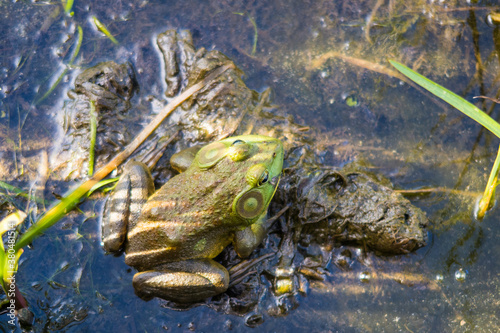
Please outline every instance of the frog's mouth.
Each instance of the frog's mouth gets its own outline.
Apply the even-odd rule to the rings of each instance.
[[[280,173],[280,174],[272,178],[269,183],[273,186],[274,186],[274,190],[272,195],[270,197],[267,204],[268,206],[274,196],[277,190],[281,177],[282,173]]]
[[[274,187],[273,196],[272,194],[271,198],[274,197],[275,194],[279,184],[281,177],[282,173],[280,173],[280,174],[272,178],[269,183]]]

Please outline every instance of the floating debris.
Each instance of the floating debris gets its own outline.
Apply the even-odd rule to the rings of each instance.
[[[368,272],[366,271],[359,273],[358,277],[361,282],[366,283],[370,282],[371,278],[371,274]]]
[[[460,282],[464,282],[466,278],[466,271],[465,271],[461,268],[455,272],[455,279]]]

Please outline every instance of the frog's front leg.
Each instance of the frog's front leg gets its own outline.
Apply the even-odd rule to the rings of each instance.
[[[264,214],[254,223],[248,227],[240,231],[236,232],[234,237],[233,244],[235,250],[238,255],[243,258],[248,257],[251,253],[262,241],[266,235],[271,225],[268,222],[266,218],[267,212]]]
[[[152,270],[136,273],[133,278],[133,284],[137,295],[145,300],[151,300],[154,296],[181,303],[189,303],[202,300],[221,293],[227,290],[229,282],[229,273],[222,265],[210,259],[192,259],[183,261],[167,263],[156,267]]]
[[[141,214],[142,207],[149,197],[154,191],[154,183],[148,168],[144,163],[138,162],[131,160],[125,167],[123,173],[118,182],[113,193],[108,199],[104,209],[102,221],[102,240],[105,251],[110,252],[116,252],[121,249],[126,239],[127,231],[131,229]]]

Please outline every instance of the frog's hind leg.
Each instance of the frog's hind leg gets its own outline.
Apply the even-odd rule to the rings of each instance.
[[[137,295],[143,299],[149,300],[154,297],[158,297],[173,301],[180,303],[190,303],[203,300],[207,298],[221,293],[227,290],[229,282],[229,273],[222,265],[210,259],[193,259],[182,261],[169,263],[158,266],[154,270],[136,273],[133,279],[133,284]]]
[[[117,252],[122,248],[126,238],[127,228],[130,230],[137,220],[141,213],[142,207],[149,197],[154,191],[154,183],[148,168],[145,164],[131,160],[125,167],[122,175],[116,186],[114,191],[107,201],[104,210],[101,225],[103,246],[106,252]]]

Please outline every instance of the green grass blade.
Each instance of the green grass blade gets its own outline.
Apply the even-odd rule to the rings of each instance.
[[[119,43],[109,31],[104,24],[103,24],[94,16],[92,16],[94,23],[98,29],[102,32],[116,45],[120,44]]]
[[[233,12],[233,14],[234,14],[242,16],[247,16],[249,20],[253,26],[254,30],[254,38],[252,50],[251,55],[255,55],[257,46],[258,34],[258,30],[256,22],[251,16],[242,12]]]
[[[16,187],[2,181],[0,181],[0,189],[5,189],[6,191],[13,192],[15,195],[30,199],[34,201],[39,204],[48,204],[48,202],[43,199],[36,197],[33,195],[31,195],[31,199],[29,194]],[[1,194],[3,192],[1,191],[0,191]]]
[[[451,91],[428,79],[407,67],[395,61],[389,60],[392,65],[404,75],[416,83],[436,96],[442,99],[456,108],[463,113],[476,121],[500,138],[500,124],[498,123],[487,114],[478,108],[477,107]]]
[[[2,181],[0,181],[0,188],[2,188],[8,191],[10,191],[16,194],[24,197],[29,198],[29,195],[18,188]]]
[[[78,28],[78,41],[77,39],[75,50],[67,66],[63,71],[45,94],[39,99],[35,102],[35,104],[39,104],[49,96],[59,84],[64,77],[68,71],[68,66],[72,66],[73,62],[78,54],[81,46],[83,37],[83,33],[82,29],[79,25]]]
[[[74,0],[67,0],[65,3],[64,8],[65,6],[65,12],[68,14],[72,13],[71,12],[71,8],[72,10]]]
[[[40,235],[42,233],[48,228],[54,224],[63,216],[73,209],[78,204],[80,200],[85,194],[96,182],[91,183],[87,182],[80,186],[68,196],[64,198],[42,216],[37,223],[31,226],[20,238],[16,243],[14,248],[16,251],[31,243],[33,239]]]
[[[97,123],[97,119],[95,103],[92,99],[90,102],[90,140],[89,155],[89,159],[88,176],[92,176],[94,172],[94,165],[95,149],[96,137],[97,133],[96,131]]]
[[[482,197],[478,205],[476,215],[477,219],[480,220],[484,217],[487,211],[493,207],[494,203],[495,190],[498,184],[498,176],[500,165],[500,146],[492,169],[489,176],[488,182]]]
[[[9,288],[7,288],[11,281],[10,280],[17,270],[17,266],[20,255],[23,253],[23,249],[20,249],[13,254],[10,248],[14,245],[10,241],[11,234],[8,237],[8,242],[7,240],[8,247],[6,252],[1,236],[6,232],[13,229],[24,221],[27,215],[23,211],[18,211],[11,214],[4,218],[0,223],[0,248],[1,246],[0,255],[0,283],[6,295],[8,294]],[[11,256],[14,254],[14,257]]]
[[[56,80],[45,94],[39,99],[35,102],[35,105],[40,103],[48,97],[54,90],[59,84],[63,78],[66,74],[68,70],[69,69],[65,68]]]
[[[21,211],[17,211],[13,213],[12,213],[0,221],[0,240],[5,232],[9,231],[9,230],[13,229],[23,222],[27,215],[23,212]],[[0,247],[1,251],[0,252],[5,252],[3,241],[0,241]]]
[[[83,36],[83,31],[80,25],[77,26],[78,32],[78,38],[76,46],[73,54],[69,62],[68,61],[68,66],[71,66],[79,53],[82,44]]]
[[[116,177],[107,179],[101,181],[96,184],[88,191],[87,196],[88,197],[94,192],[105,186],[118,181],[120,177]],[[104,189],[107,191],[108,190],[115,189],[113,188],[117,185],[115,183],[115,185]]]

